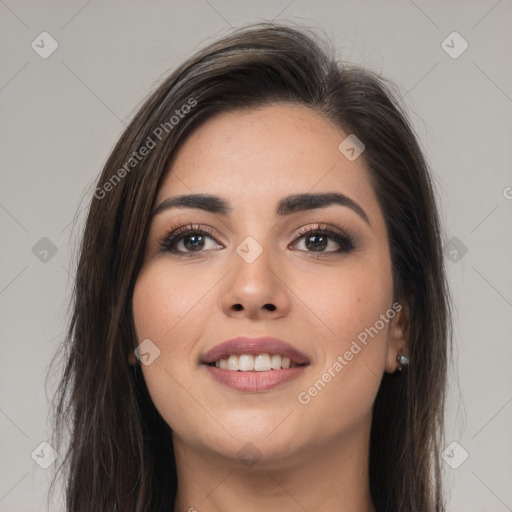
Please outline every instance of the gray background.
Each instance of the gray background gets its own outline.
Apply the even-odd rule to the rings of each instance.
[[[237,2],[232,0],[162,1],[28,1],[0,0],[1,75],[0,79],[1,157],[0,221],[2,236],[0,275],[1,343],[0,372],[0,511],[18,512],[46,510],[44,498],[52,468],[42,469],[30,455],[49,436],[48,398],[54,390],[55,373],[44,390],[47,367],[62,337],[69,301],[77,240],[84,214],[75,215],[125,124],[159,79],[199,47],[226,33],[231,26],[271,19],[288,19],[325,30],[340,50],[340,56],[382,73],[399,85],[437,182],[447,236],[446,256],[456,311],[455,319],[456,367],[452,370],[447,441],[461,443],[443,461],[450,495],[448,511],[512,511],[512,384],[511,359],[512,280],[511,263],[512,170],[512,40],[510,36],[512,5],[511,0],[453,1],[400,0],[392,1],[281,1]],[[450,57],[441,43],[456,30],[470,46],[457,58]],[[38,36],[45,30],[58,42],[58,49],[45,60],[31,48],[32,40],[48,49],[50,40]],[[452,37],[446,41],[452,53],[462,50],[462,41]],[[48,448],[42,447],[39,456],[48,458]]]

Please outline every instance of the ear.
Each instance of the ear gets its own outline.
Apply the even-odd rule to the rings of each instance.
[[[396,357],[403,355],[409,356],[409,338],[410,316],[409,308],[406,301],[401,302],[397,301],[393,305],[393,309],[397,314],[391,319],[390,324],[388,338],[388,348],[385,369],[387,373],[394,373],[401,366]]]

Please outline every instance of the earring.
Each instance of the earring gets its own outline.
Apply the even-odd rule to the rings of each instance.
[[[404,355],[398,355],[397,357],[397,361],[401,366],[398,367],[397,371],[403,371],[405,367],[406,368],[407,368],[409,364],[409,359]]]

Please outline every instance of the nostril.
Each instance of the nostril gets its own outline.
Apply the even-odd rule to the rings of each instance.
[[[276,308],[277,307],[273,304],[266,304],[263,306],[271,311],[274,311]]]
[[[237,310],[235,311],[239,311],[244,308],[242,306],[241,304],[235,304],[233,307],[233,309]]]

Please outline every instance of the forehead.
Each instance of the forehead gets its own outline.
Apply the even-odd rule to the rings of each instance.
[[[338,191],[366,204],[371,210],[371,203],[376,201],[363,157],[350,162],[337,148],[347,135],[316,111],[306,106],[286,104],[277,104],[254,109],[219,113],[198,126],[183,142],[173,158],[168,173],[163,182],[158,194],[157,202],[174,195],[197,193],[208,193],[228,198],[235,206],[239,202],[246,209],[251,205],[260,210],[268,204],[275,205],[282,196],[295,193]]]

